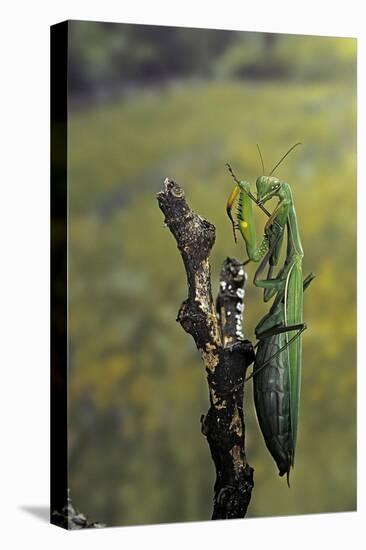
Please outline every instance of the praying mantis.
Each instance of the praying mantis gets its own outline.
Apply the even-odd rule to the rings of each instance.
[[[228,199],[226,209],[233,226],[234,238],[238,229],[244,240],[249,261],[259,262],[253,281],[257,287],[263,288],[263,298],[265,302],[276,296],[269,312],[257,325],[255,333],[258,340],[256,356],[252,373],[246,380],[253,377],[255,406],[258,420],[267,447],[278,467],[280,476],[287,475],[288,486],[290,469],[294,467],[294,461],[298,429],[301,378],[302,352],[301,334],[307,328],[303,320],[303,292],[315,276],[312,272],[303,282],[302,275],[302,261],[304,256],[291,188],[288,183],[272,175],[287,155],[301,143],[296,143],[286,153],[267,176],[259,176],[256,181],[257,198],[251,193],[250,184],[246,181],[239,181],[228,163],[228,168],[236,184]],[[264,230],[264,237],[258,245],[253,214],[253,204],[257,205],[268,217]],[[273,272],[278,265],[281,250],[286,232],[287,236],[286,259],[274,277]],[[272,198],[278,198],[278,203],[271,214],[263,205]],[[237,219],[235,224],[231,211],[235,200],[238,200]],[[264,174],[265,170],[261,152],[257,144]],[[268,272],[265,278],[260,277],[268,264]]]

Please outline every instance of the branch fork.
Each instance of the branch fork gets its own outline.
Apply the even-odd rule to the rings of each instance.
[[[182,258],[187,276],[188,297],[182,304],[179,310],[177,319],[185,331],[192,336],[201,355],[206,370],[210,401],[210,407],[206,415],[201,415],[201,430],[207,439],[216,471],[216,481],[214,487],[214,502],[212,519],[243,518],[250,501],[253,484],[253,470],[248,464],[245,453],[245,425],[243,409],[244,383],[247,368],[254,361],[254,352],[252,344],[244,338],[242,331],[246,275],[243,264],[234,258],[227,258],[223,264],[220,276],[220,288],[215,304],[212,296],[211,275],[209,257],[215,242],[216,227],[188,207],[183,189],[175,182],[166,178],[162,189],[157,196],[159,206],[165,217],[165,223],[173,235]]]

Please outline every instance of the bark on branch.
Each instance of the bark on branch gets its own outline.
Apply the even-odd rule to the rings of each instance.
[[[166,178],[162,192],[157,193],[159,206],[165,216],[165,222],[175,238],[186,269],[188,292],[188,297],[181,305],[177,319],[187,333],[191,334],[202,357],[206,369],[210,400],[210,407],[207,414],[201,416],[201,429],[207,439],[216,470],[216,480],[214,488],[214,505],[212,519],[241,518],[245,516],[250,499],[253,486],[253,470],[247,462],[245,452],[245,424],[243,411],[244,383],[247,367],[254,361],[254,351],[251,343],[242,336],[242,321],[244,290],[246,275],[242,264],[237,259],[227,258],[222,267],[220,278],[220,289],[215,306],[212,295],[209,256],[215,241],[215,226],[191,210],[186,201],[184,191],[177,183]]]

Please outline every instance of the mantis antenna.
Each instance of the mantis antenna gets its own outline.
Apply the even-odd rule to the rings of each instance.
[[[258,144],[256,144],[259,154],[261,161],[263,173],[264,176],[265,171],[263,159],[260,148]]]
[[[286,153],[275,166],[271,171],[269,175],[270,177],[276,169],[282,162],[293,149],[299,145],[303,144],[301,142],[297,142],[299,143],[294,144]]]

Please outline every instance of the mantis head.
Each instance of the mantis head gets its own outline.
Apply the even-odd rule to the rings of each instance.
[[[277,164],[273,167],[268,176],[263,175],[257,178],[256,182],[257,192],[257,199],[259,206],[274,196],[280,194],[282,183],[278,178],[272,176],[273,173],[282,162],[293,149],[299,145],[301,145],[301,141],[293,145],[283,156]],[[264,173],[264,164],[261,152],[258,143],[257,146],[261,161],[263,170]]]
[[[278,193],[281,188],[282,182],[277,178],[273,176],[259,176],[256,181],[257,195],[257,199],[259,204],[263,204],[274,196],[278,194]]]

